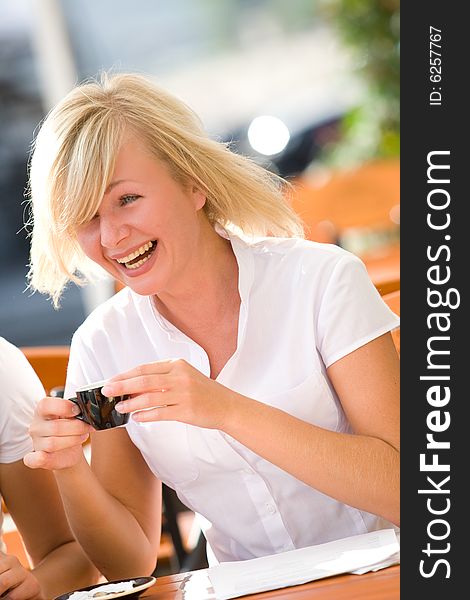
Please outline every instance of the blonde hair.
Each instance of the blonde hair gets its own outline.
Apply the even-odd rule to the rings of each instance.
[[[144,76],[133,74],[101,75],[101,81],[92,80],[74,88],[47,116],[35,140],[30,165],[30,189],[32,234],[29,277],[30,288],[50,295],[56,307],[63,289],[69,280],[81,285],[99,271],[80,249],[75,233],[77,227],[91,219],[96,213],[112,177],[116,158],[125,132],[137,134],[154,156],[168,165],[174,178],[182,183],[194,182],[208,196],[204,209],[211,224],[237,228],[247,235],[303,236],[302,222],[286,201],[287,182],[244,157],[231,152],[227,145],[210,139],[193,111],[181,101],[156,86]]]

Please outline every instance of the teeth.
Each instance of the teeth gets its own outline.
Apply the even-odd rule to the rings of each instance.
[[[147,261],[150,257],[150,255],[149,255],[140,260],[135,263],[131,264],[133,265],[127,264],[125,265],[127,269],[135,269],[139,267]]]
[[[126,256],[122,258],[118,259],[116,259],[119,263],[123,264],[128,262],[136,258],[148,250],[153,246],[153,242],[149,241],[137,250]],[[131,267],[135,268],[136,264]]]

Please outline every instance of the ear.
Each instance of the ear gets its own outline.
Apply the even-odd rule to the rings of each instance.
[[[205,192],[204,192],[198,187],[194,184],[192,184],[191,187],[191,192],[194,206],[196,210],[199,210],[203,208],[206,202],[207,198]]]

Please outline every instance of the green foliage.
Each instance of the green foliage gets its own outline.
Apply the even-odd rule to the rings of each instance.
[[[320,0],[319,7],[324,18],[333,25],[346,45],[353,53],[357,71],[367,84],[367,94],[363,103],[349,112],[345,117],[342,124],[342,133],[340,141],[327,149],[328,162],[337,163],[356,162],[379,157],[397,157],[400,149],[400,115],[399,111],[400,91],[400,0]]]

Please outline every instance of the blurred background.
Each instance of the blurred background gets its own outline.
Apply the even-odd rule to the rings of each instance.
[[[293,206],[305,220],[307,237],[317,241],[338,244],[360,256],[381,295],[400,293],[399,254],[399,0],[137,0],[0,0],[0,253],[0,335],[19,346],[69,345],[73,332],[92,308],[116,291],[112,280],[84,288],[70,287],[64,295],[61,310],[55,311],[47,298],[26,291],[29,240],[24,225],[28,212],[25,197],[29,151],[36,130],[47,111],[77,83],[104,70],[143,72],[186,102],[199,114],[211,136],[231,143],[232,150],[248,155],[265,167],[287,178],[294,185]],[[166,536],[162,538],[159,573],[204,567],[204,547],[192,515],[167,488],[165,499]],[[66,354],[61,358],[65,369]]]
[[[211,136],[232,142],[234,151],[244,153],[296,183],[299,192],[293,202],[307,222],[309,238],[337,243],[371,260],[380,260],[385,247],[396,244],[393,269],[397,270],[399,209],[397,160],[399,148],[399,4],[397,0],[199,0],[135,0],[0,0],[0,248],[3,258],[0,264],[0,333],[18,345],[68,344],[72,333],[89,311],[113,291],[111,282],[83,290],[73,286],[65,293],[60,311],[54,311],[47,298],[25,292],[29,242],[24,224],[28,153],[35,130],[46,112],[76,83],[103,70],[144,72],[187,102],[199,114]],[[362,182],[356,175],[362,170]]]

